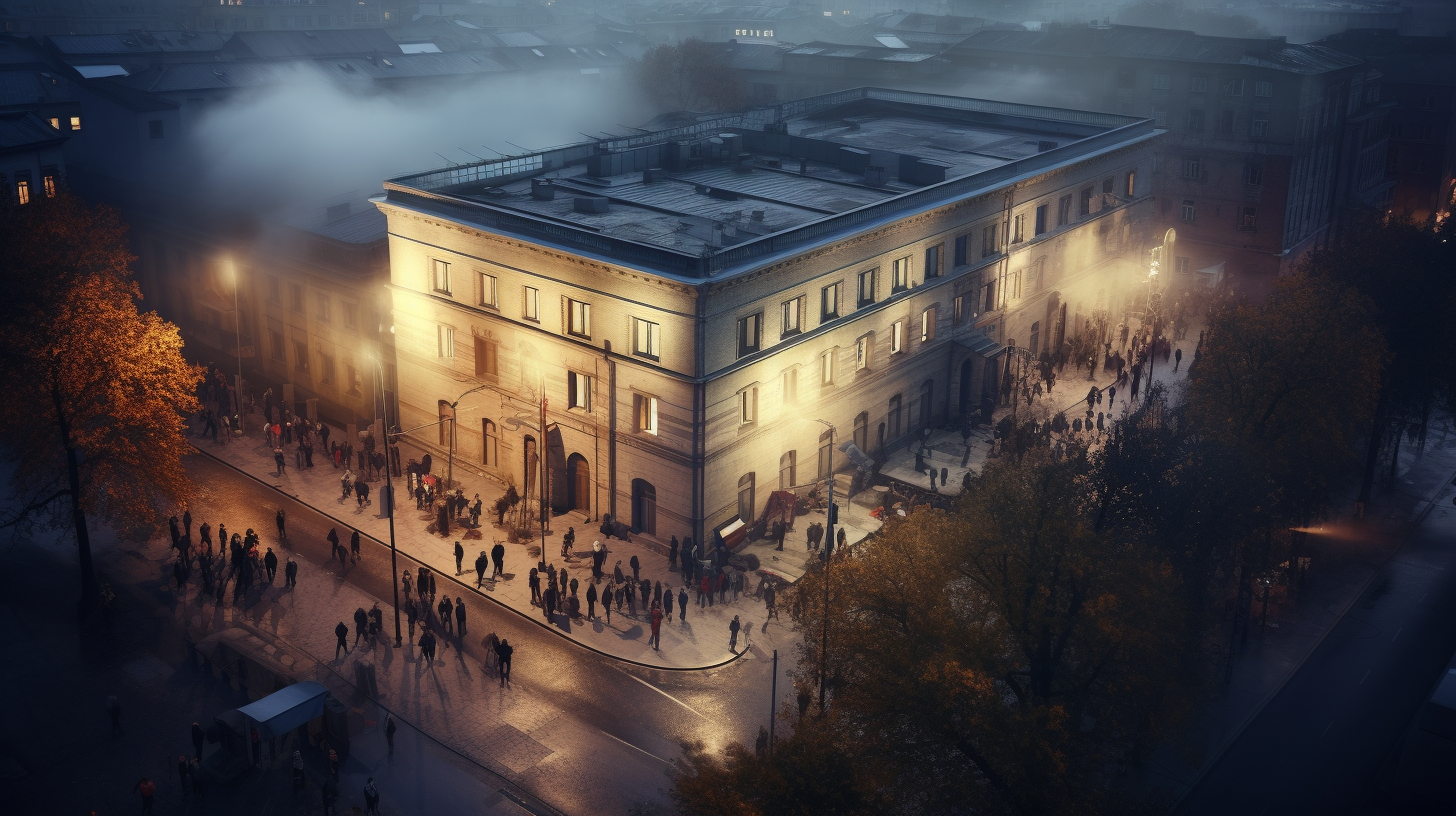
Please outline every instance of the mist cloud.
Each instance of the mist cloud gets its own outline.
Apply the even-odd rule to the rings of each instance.
[[[583,133],[624,132],[622,125],[639,124],[651,115],[650,107],[626,84],[574,76],[544,77],[500,76],[425,91],[414,85],[406,92],[362,94],[300,71],[293,80],[218,105],[205,113],[192,130],[192,154],[205,192],[250,209],[276,209],[319,202],[352,191],[372,195],[386,178],[475,160],[462,150],[484,158],[521,151],[510,143],[534,150],[582,140]]]

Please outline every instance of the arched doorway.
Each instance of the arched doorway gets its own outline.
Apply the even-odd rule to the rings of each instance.
[[[652,535],[656,535],[656,503],[655,486],[642,479],[634,479],[631,484],[632,498],[631,502],[632,522],[631,527],[634,532],[646,533]]]
[[[796,484],[796,451],[789,451],[781,455],[779,477],[779,489],[784,490],[788,490]]]
[[[573,453],[567,460],[566,466],[567,476],[566,486],[567,490],[568,508],[585,513],[590,513],[591,482],[589,466],[585,457],[578,453]]]
[[[499,442],[497,426],[491,419],[482,419],[482,437],[483,441],[482,460],[483,465],[490,468],[497,468],[499,464],[498,458]]]
[[[861,412],[854,418],[853,429],[853,439],[856,446],[862,451],[868,451],[868,416],[867,412]]]
[[[738,517],[746,523],[752,523],[755,515],[755,491],[756,473],[748,473],[740,478],[738,489]]]

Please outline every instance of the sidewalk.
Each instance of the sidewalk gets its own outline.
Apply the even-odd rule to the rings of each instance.
[[[458,539],[465,549],[461,578],[474,577],[474,560],[499,542],[506,547],[504,579],[486,582],[475,591],[582,645],[603,654],[653,668],[700,669],[723,665],[741,656],[729,650],[725,633],[733,616],[761,608],[761,602],[750,594],[698,609],[695,590],[689,589],[693,627],[663,626],[661,651],[649,646],[650,627],[639,597],[636,618],[614,609],[611,623],[584,620],[593,541],[599,541],[610,551],[603,570],[609,578],[617,561],[630,581],[632,555],[639,559],[641,577],[671,588],[675,594],[673,616],[679,615],[676,593],[682,585],[681,572],[670,570],[667,557],[649,546],[601,536],[596,526],[571,513],[553,518],[544,560],[580,581],[582,620],[571,621],[561,613],[548,625],[542,610],[532,604],[527,575],[541,557],[541,541],[513,543],[483,515],[478,529],[453,525],[447,537],[428,531],[435,520],[432,512],[417,510],[413,499],[404,499],[403,479],[396,478],[393,485],[401,498],[396,507],[395,532],[396,548],[444,575],[456,575],[453,547]],[[379,499],[384,485],[382,478],[370,483],[372,505],[361,508],[353,497],[341,498],[341,469],[335,469],[327,456],[316,453],[313,469],[296,470],[291,450],[287,453],[288,469],[280,476],[260,430],[221,445],[191,434],[188,441],[199,451],[289,495],[339,522],[339,539],[346,545],[353,529],[388,545],[389,523]],[[464,483],[467,498],[479,493],[488,512],[501,489],[495,484],[457,467],[457,481]],[[560,557],[560,540],[569,525],[577,531],[573,558]],[[401,445],[401,460],[420,459],[424,453],[405,443]],[[343,439],[343,432],[332,428],[330,439]],[[760,578],[748,575],[754,590]],[[760,555],[763,565],[774,563]],[[606,581],[597,586],[600,593],[607,585]]]

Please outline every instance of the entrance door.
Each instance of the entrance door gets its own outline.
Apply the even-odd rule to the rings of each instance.
[[[655,518],[656,514],[656,506],[655,489],[653,485],[641,479],[633,479],[632,484],[632,531],[637,532],[642,532],[652,535],[656,534]]]
[[[567,470],[568,476],[567,485],[569,493],[568,502],[570,509],[579,511],[583,513],[589,513],[591,486],[589,467],[585,458],[579,454],[573,453],[567,461]]]

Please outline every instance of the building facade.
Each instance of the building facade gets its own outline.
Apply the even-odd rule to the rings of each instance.
[[[1149,119],[873,89],[857,89],[658,131],[393,179],[377,203],[389,220],[393,337],[403,427],[440,423],[417,434],[419,443],[443,451],[454,441],[455,457],[509,481],[532,502],[545,493],[552,510],[611,515],[648,537],[707,536],[736,519],[758,520],[772,492],[829,477],[832,450],[849,442],[874,457],[995,403],[1005,346],[1056,353],[1085,333],[1105,337],[1146,288],[1153,146],[1160,132]]]

